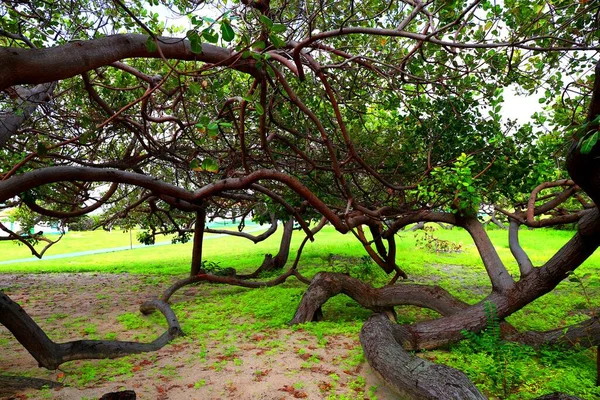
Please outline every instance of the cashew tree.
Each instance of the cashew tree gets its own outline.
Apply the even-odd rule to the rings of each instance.
[[[141,311],[161,310],[169,322],[169,330],[152,344],[83,341],[54,344],[15,302],[2,293],[0,320],[44,367],[53,368],[71,359],[116,356],[159,348],[182,331],[168,304],[169,296],[188,283],[203,281],[252,287],[277,285],[292,276],[309,285],[291,323],[302,323],[322,319],[321,307],[330,297],[344,293],[375,313],[363,326],[360,339],[369,363],[402,398],[484,398],[477,388],[459,371],[414,357],[409,351],[438,348],[463,339],[465,331],[479,332],[487,326],[490,306],[500,321],[549,292],[592,255],[600,244],[598,125],[600,121],[600,70],[596,68],[600,4],[580,1],[387,1],[326,0],[321,2],[252,0],[238,2],[144,1],[4,2],[0,9],[0,140],[1,164],[0,205],[26,207],[34,213],[66,222],[101,207],[110,211],[106,224],[130,217],[149,229],[148,240],[161,230],[194,240],[192,275],[165,291],[161,299],[145,303]],[[397,233],[410,224],[436,222],[461,227],[470,234],[492,285],[488,296],[474,304],[464,303],[439,286],[404,283],[407,274],[396,254]],[[284,233],[279,254],[265,262],[255,273],[216,275],[202,270],[201,246],[206,217],[237,216],[272,222],[273,228],[258,237],[237,233],[253,240],[265,239],[280,220],[289,234],[296,220],[305,236],[292,265],[271,281],[255,280],[263,269],[282,269],[288,260],[289,242]],[[351,234],[364,245],[365,251],[390,277],[389,284],[379,288],[345,275],[322,272],[309,279],[299,272],[302,248],[327,222],[341,234]],[[578,224],[572,239],[542,265],[534,265],[519,243],[519,228],[562,225]],[[524,332],[503,322],[506,338],[530,344],[599,345],[598,320],[594,319],[548,332]],[[508,220],[510,249],[520,269],[511,271],[504,265],[477,215],[481,205],[492,206]],[[533,123],[522,125],[502,113],[505,94],[510,91],[526,95],[541,94],[545,109],[533,115]],[[436,310],[440,318],[401,326],[393,321],[395,306],[409,304]],[[175,24],[165,22],[178,14]]]

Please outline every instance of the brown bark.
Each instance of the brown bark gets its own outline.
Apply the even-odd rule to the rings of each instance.
[[[447,366],[433,363],[415,356],[403,349],[402,343],[411,339],[410,327],[395,325],[383,314],[375,314],[365,323],[360,333],[360,340],[367,359],[374,371],[385,381],[387,386],[394,391],[403,399],[453,399],[460,400],[486,399],[464,373]]]
[[[270,254],[266,254],[260,267],[250,274],[235,275],[238,279],[251,279],[258,278],[262,273],[276,271],[282,269],[287,262],[289,255],[291,242],[293,231],[294,218],[290,218],[284,225],[282,236],[278,252],[274,257]]]
[[[521,246],[519,242],[519,238],[518,234],[520,223],[514,219],[510,219],[509,232],[509,246],[512,254],[518,264],[521,276],[525,276],[529,274],[533,271],[533,265],[531,261],[526,253]]]
[[[120,341],[98,340],[87,340],[58,343],[53,342],[45,333],[22,308],[5,294],[0,291],[0,324],[4,325],[38,362],[40,366],[49,369],[57,369],[62,363],[73,360],[88,359],[115,358],[130,354],[134,354],[158,350],[176,337],[182,335],[177,319],[167,303],[154,303],[149,306],[160,310],[167,319],[169,327],[167,331],[151,343],[143,343]]]
[[[477,248],[491,282],[494,291],[504,292],[514,286],[514,282],[498,255],[492,243],[483,226],[475,216],[468,216],[461,218],[461,224],[468,232],[471,236]]]
[[[45,387],[52,388],[56,388],[64,386],[60,383],[43,379],[25,377],[0,375],[0,396],[5,396],[10,399],[15,394],[19,391],[30,389],[41,389]]]
[[[320,272],[314,276],[302,299],[290,324],[303,323],[313,321],[324,303],[330,298],[338,294],[344,294],[358,302],[362,306],[377,312],[387,311],[398,305],[414,305],[429,308],[438,312],[443,315],[450,315],[469,307],[466,303],[461,302],[440,287],[411,284],[401,284],[385,286],[380,288],[375,288],[359,280],[343,274]]]
[[[205,227],[206,212],[204,208],[196,212],[196,218],[194,228],[194,233],[192,254],[191,269],[190,276],[194,276],[201,272],[202,268],[202,254],[203,238]]]
[[[600,345],[600,322],[597,316],[584,321],[564,328],[560,328],[544,332],[525,332],[507,336],[507,340],[515,341],[537,348],[546,345],[555,345],[564,348],[584,347],[586,348]]]
[[[161,58],[159,52],[149,52],[146,45],[149,36],[138,34],[118,34],[90,40],[70,42],[56,47],[37,49],[29,49],[10,47],[0,47],[0,90],[19,84],[35,84],[63,80],[126,58]],[[165,58],[181,60],[198,61],[225,66],[230,66],[244,72],[260,77],[262,73],[254,67],[253,60],[240,59],[232,50],[202,43],[202,53],[192,53],[188,39],[162,37],[158,37],[158,44]]]

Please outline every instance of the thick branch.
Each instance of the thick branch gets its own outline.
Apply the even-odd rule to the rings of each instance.
[[[375,314],[363,326],[360,333],[360,340],[367,359],[372,368],[384,381],[394,391],[403,399],[453,399],[460,400],[485,398],[464,373],[447,366],[433,363],[411,354],[402,348],[402,343],[410,339],[410,328],[394,324],[383,314]]]
[[[56,81],[72,77],[126,58],[161,58],[159,52],[150,52],[146,45],[149,36],[138,34],[120,34],[84,41],[73,41],[60,46],[41,49],[28,49],[9,47],[0,47],[0,90],[19,84],[35,84]],[[204,43],[202,43],[202,53],[192,53],[189,41],[185,39],[164,37],[158,37],[158,44],[165,59],[172,59],[204,62],[224,66],[229,66],[260,77],[260,73],[253,65],[253,60],[243,60],[231,50]]]
[[[157,301],[149,306],[160,310],[167,319],[169,327],[167,331],[151,343],[143,343],[119,341],[97,340],[87,340],[62,343],[56,343],[49,339],[45,333],[22,308],[5,294],[0,291],[0,324],[4,325],[38,362],[40,366],[50,369],[56,369],[64,362],[73,360],[86,359],[117,358],[125,355],[158,350],[176,337],[182,335],[178,321],[169,306],[165,303]]]
[[[511,252],[513,256],[517,262],[519,266],[520,272],[522,277],[527,275],[532,272],[533,268],[533,264],[526,253],[521,246],[519,242],[519,238],[518,233],[520,224],[516,220],[512,219],[510,220],[509,235],[509,244]]]
[[[596,316],[589,319],[565,328],[560,328],[544,332],[536,332],[532,331],[520,333],[506,337],[506,339],[529,345],[535,348],[548,345],[557,345],[562,347],[573,348],[579,346],[587,348],[600,345],[600,321]]]
[[[438,286],[430,286],[414,284],[401,284],[385,286],[380,288],[375,288],[359,280],[344,274],[321,272],[314,276],[299,305],[291,324],[303,323],[313,321],[324,303],[330,298],[341,293],[350,297],[356,301],[362,306],[377,312],[388,310],[397,305],[412,305],[429,308],[438,312],[443,315],[450,315],[467,308],[467,304],[460,301]]]
[[[492,284],[493,290],[502,292],[507,290],[514,285],[514,281],[504,266],[483,226],[476,217],[464,217],[462,225],[470,234],[477,248],[486,270]]]

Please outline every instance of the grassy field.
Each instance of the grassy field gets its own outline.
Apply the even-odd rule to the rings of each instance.
[[[595,386],[595,350],[563,351],[554,348],[537,351],[526,347],[503,343],[496,336],[495,327],[491,325],[487,331],[450,348],[424,353],[424,357],[462,369],[488,395],[497,398],[524,399],[553,391],[563,391],[586,399],[600,398],[600,391]],[[421,233],[401,232],[398,241],[397,263],[409,274],[412,283],[437,283],[465,301],[472,303],[484,298],[490,286],[475,248],[466,232],[460,229],[448,230],[437,229],[433,234],[438,238],[462,244],[463,251],[455,253],[438,253],[415,245]],[[176,312],[185,314],[184,330],[203,333],[230,329],[222,320],[222,315],[228,315],[232,320],[252,317],[252,322],[242,328],[251,330],[284,327],[291,318],[305,287],[294,280],[279,287],[257,290],[235,289],[216,292],[214,301],[176,307]],[[191,243],[162,246],[154,246],[105,254],[0,265],[0,273],[87,272],[131,273],[149,275],[148,282],[155,284],[165,281],[164,275],[184,275],[188,272],[191,255]],[[577,270],[579,282],[565,281],[553,292],[510,317],[508,321],[523,330],[546,330],[578,322],[593,314],[600,298],[599,286],[600,254],[596,254]],[[351,235],[342,236],[329,227],[318,234],[315,243],[307,243],[299,269],[308,277],[321,270],[348,272],[355,276],[369,279],[376,284],[384,284],[386,277],[374,265],[364,259],[365,251]],[[221,237],[205,241],[203,258],[240,271],[250,271],[260,265],[264,254],[277,252],[279,237],[275,236],[265,242],[255,245],[246,240],[232,237]],[[307,324],[302,328],[322,338],[334,334],[356,335],[362,323],[369,314],[347,298],[338,295],[324,306],[325,322]],[[71,232],[47,254],[56,254],[129,245],[129,233],[114,232]],[[549,230],[526,231],[521,232],[521,242],[535,265],[541,265],[572,236],[572,232]],[[490,230],[490,235],[502,259],[512,273],[517,274],[517,266],[510,253],[506,231]],[[413,307],[398,307],[399,323],[408,323],[433,317],[435,313]],[[25,248],[10,243],[0,243],[0,262],[29,256]],[[304,235],[296,231],[293,241],[291,258]],[[128,315],[122,318],[143,321],[138,315]]]

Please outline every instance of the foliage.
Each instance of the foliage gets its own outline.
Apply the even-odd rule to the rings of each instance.
[[[415,243],[418,248],[423,248],[436,253],[446,253],[459,252],[463,251],[463,247],[462,243],[456,243],[449,240],[441,239],[433,235],[436,229],[430,226],[426,226],[421,230],[415,232]]]
[[[343,273],[366,282],[374,283],[382,280],[385,281],[386,277],[369,256],[351,257],[340,256],[330,253],[327,258],[327,262],[330,269],[333,272]]]
[[[97,221],[94,220],[94,218],[87,216],[82,216],[77,218],[70,221],[68,225],[69,230],[74,231],[88,231],[93,229],[96,225]]]

